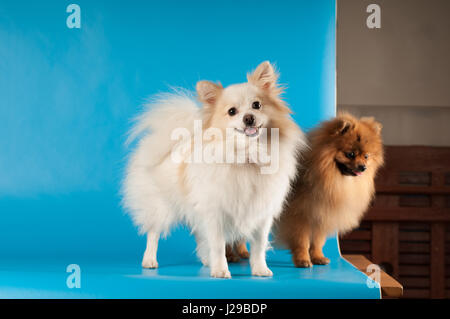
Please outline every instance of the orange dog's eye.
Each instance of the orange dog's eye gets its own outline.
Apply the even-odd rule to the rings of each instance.
[[[235,116],[233,115],[237,114],[237,109],[234,107],[233,107],[228,110],[228,114],[231,116]]]
[[[365,154],[364,157],[366,159],[368,159],[369,155],[370,154]]]
[[[354,159],[355,157],[355,153],[353,152],[347,152],[349,153],[345,153],[345,156],[350,159]]]
[[[261,107],[261,103],[258,101],[256,101],[252,103],[252,108],[255,109],[260,109]]]

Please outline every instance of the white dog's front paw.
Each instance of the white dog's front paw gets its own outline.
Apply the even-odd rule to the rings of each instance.
[[[212,269],[211,272],[211,277],[218,278],[231,278],[231,275],[228,269]]]
[[[142,267],[145,268],[149,268],[153,269],[154,268],[158,268],[158,263],[156,259],[154,258],[144,256],[142,263]]]
[[[273,276],[273,274],[271,270],[266,266],[255,266],[257,267],[252,267],[252,275],[255,276],[260,276],[269,277]]]

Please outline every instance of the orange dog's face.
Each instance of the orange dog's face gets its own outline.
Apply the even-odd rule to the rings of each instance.
[[[261,133],[261,128],[277,127],[281,129],[282,123],[287,120],[286,115],[291,112],[280,97],[281,89],[277,83],[278,76],[271,64],[268,62],[263,62],[251,73],[247,75],[248,82],[240,84],[236,84],[223,88],[222,85],[213,83],[208,81],[201,81],[197,83],[197,91],[199,99],[204,104],[205,122],[205,127],[220,128],[223,132],[227,129],[233,129],[234,134],[239,135],[244,135],[250,138],[258,137]]]
[[[377,122],[372,118],[362,118],[358,120],[348,115],[342,115],[331,122],[332,129],[332,133],[335,137],[334,142],[336,167],[342,175],[349,176],[359,176],[369,169],[376,169],[383,164],[383,149],[381,137],[381,124]]]

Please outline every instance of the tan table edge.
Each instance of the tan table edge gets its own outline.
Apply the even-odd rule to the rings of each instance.
[[[379,285],[380,283],[382,293],[382,297],[398,298],[403,295],[403,287],[400,283],[383,271],[381,271]],[[359,270],[367,275],[371,275],[366,271],[369,265],[374,264],[362,255],[343,255],[344,260],[345,259],[353,265]]]

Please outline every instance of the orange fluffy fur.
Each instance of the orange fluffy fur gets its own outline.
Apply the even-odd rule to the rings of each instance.
[[[349,114],[344,113],[329,121],[324,122],[309,134],[310,150],[303,155],[298,176],[288,202],[287,206],[276,225],[277,239],[288,246],[292,253],[293,261],[296,267],[310,267],[314,264],[329,264],[329,259],[324,256],[322,249],[327,237],[335,232],[342,234],[358,226],[374,195],[374,178],[378,169],[384,163],[381,133],[381,125],[372,118],[366,118],[357,119]]]

